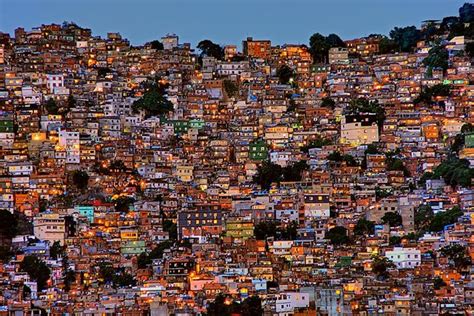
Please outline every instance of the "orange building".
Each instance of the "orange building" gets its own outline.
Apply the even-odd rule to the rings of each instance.
[[[271,48],[271,41],[269,40],[253,40],[253,38],[252,37],[248,37],[244,42],[243,40],[243,52],[245,56],[249,56],[249,57],[266,59],[270,56]]]

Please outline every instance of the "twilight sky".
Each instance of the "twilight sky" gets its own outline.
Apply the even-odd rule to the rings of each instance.
[[[420,25],[421,21],[429,19],[439,19],[446,16],[458,15],[458,9],[466,0],[79,0],[0,0],[0,31],[12,33],[15,28],[21,25],[27,29],[49,23],[61,23],[66,20],[75,22],[80,26],[92,28],[93,34],[104,35],[108,32],[119,32],[136,45],[158,38],[167,33],[177,33],[180,37],[180,42],[190,42],[194,47],[201,39],[209,39],[220,44],[237,44],[240,48],[241,40],[249,36],[259,39],[271,39],[274,44],[293,43],[307,43],[311,34],[318,32],[323,34],[336,33],[344,39],[349,39],[363,36],[373,33],[387,34],[394,26]]]

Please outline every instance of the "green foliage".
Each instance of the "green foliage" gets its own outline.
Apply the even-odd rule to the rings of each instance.
[[[467,123],[463,125],[461,129],[461,133],[457,134],[454,139],[450,147],[451,152],[457,155],[461,149],[465,146],[465,138],[466,134],[468,134],[474,132],[474,127],[471,123]]]
[[[238,85],[233,82],[232,80],[227,80],[227,79],[223,81],[224,88],[226,93],[229,97],[234,97],[238,95],[239,90]]]
[[[163,231],[168,232],[169,234],[169,238],[172,240],[176,240],[177,238],[177,225],[172,221],[168,219],[164,219],[166,220],[163,220]]]
[[[415,228],[419,231],[423,231],[429,228],[429,227],[434,216],[434,213],[432,209],[429,205],[420,205],[415,212],[414,219]]]
[[[397,227],[402,225],[402,219],[401,215],[395,212],[386,212],[382,218],[382,222],[385,224],[387,224],[391,227]]]
[[[1,209],[0,212],[0,245],[5,243],[5,241],[8,241],[8,245],[11,239],[18,233],[18,220],[16,216],[8,211],[9,210]]]
[[[441,177],[444,179],[445,183],[454,187],[459,185],[463,187],[470,187],[472,183],[471,182],[471,178],[474,177],[474,169],[471,169],[469,161],[464,159],[459,159],[453,157],[449,159],[444,161],[434,170],[433,177],[434,179],[438,179]]]
[[[262,189],[267,190],[270,188],[271,184],[275,182],[278,183],[281,181],[300,181],[302,172],[308,168],[308,167],[305,161],[300,161],[288,166],[283,168],[279,165],[264,161],[261,166],[258,167],[257,174],[253,177],[253,182],[261,186]]]
[[[383,188],[376,187],[375,190],[376,199],[379,200],[383,198],[385,198],[391,196],[393,193],[391,189],[381,189]]]
[[[385,257],[378,257],[378,256],[372,259],[372,271],[376,274],[378,279],[383,280],[387,279],[389,276],[389,274],[387,270],[390,268],[394,268],[395,266],[392,261]]]
[[[321,101],[321,107],[325,107],[327,108],[334,109],[335,107],[336,102],[331,98],[329,97],[324,97]]]
[[[55,241],[51,247],[50,248],[50,257],[55,260],[64,255],[64,250],[66,249],[62,246],[61,245],[59,241]]]
[[[49,98],[46,103],[45,105],[46,111],[47,109],[48,114],[52,114],[54,115],[58,114],[59,110],[58,106],[56,102],[53,98]]]
[[[232,300],[231,296],[226,296],[222,294],[218,294],[214,301],[210,302],[207,307],[207,316],[228,316],[235,315],[248,316],[252,316],[263,315],[264,313],[261,300],[258,296],[252,296],[245,299],[242,303],[238,303]],[[227,303],[228,300],[231,303]]]
[[[385,110],[383,106],[379,104],[378,100],[369,100],[365,98],[360,98],[351,100],[349,108],[348,107],[348,112],[352,114],[366,113],[370,113],[375,114],[379,130],[381,130],[386,117]]]
[[[264,313],[261,300],[257,295],[249,297],[242,302],[241,307],[241,315],[244,316],[250,316],[263,315]]]
[[[459,13],[460,21],[464,23],[474,23],[474,4],[470,3],[464,3],[464,5],[463,6],[459,8]]]
[[[303,171],[307,170],[308,168],[306,161],[303,160],[296,162],[282,169],[282,176],[284,181],[301,181]]]
[[[106,76],[113,71],[110,68],[106,67],[100,67],[98,68],[97,69],[98,77],[102,77],[102,78]]]
[[[287,84],[289,83],[291,78],[294,76],[294,72],[291,68],[286,65],[283,65],[277,69],[277,75],[281,84]]]
[[[354,157],[352,155],[348,154],[343,155],[338,151],[334,151],[328,155],[327,158],[330,161],[339,163],[344,162],[348,165],[346,166],[357,166],[358,164]]]
[[[269,237],[276,237],[277,227],[276,223],[272,221],[262,221],[255,225],[254,231],[255,237],[258,240],[264,240]]]
[[[0,246],[0,262],[1,262],[5,263],[6,262],[12,257],[13,253],[10,248],[9,246]]]
[[[418,182],[418,183],[420,186],[424,186],[425,185],[427,180],[430,180],[435,179],[434,176],[435,175],[431,172],[425,172],[420,178]]]
[[[320,136],[318,136],[307,145],[302,147],[301,146],[301,151],[307,153],[308,153],[310,149],[315,148],[321,148],[324,146],[330,145],[332,142],[330,139],[324,138]]]
[[[122,160],[113,160],[110,165],[109,167],[110,171],[117,173],[124,172],[128,171],[127,170],[127,168]]]
[[[298,225],[294,220],[285,227],[277,226],[276,222],[270,221],[261,221],[255,226],[254,231],[255,238],[258,240],[264,240],[269,237],[273,237],[279,240],[295,240],[297,237],[297,233]]]
[[[327,231],[325,235],[325,239],[329,239],[332,245],[341,245],[349,243],[350,240],[347,234],[347,230],[345,227],[341,226],[336,226]]]
[[[99,275],[102,280],[102,283],[111,284],[115,287],[123,287],[135,285],[136,281],[134,280],[133,276],[123,271],[123,269],[114,269],[110,262],[102,262],[98,264],[99,270]]]
[[[376,154],[380,154],[380,152],[377,146],[378,145],[373,144],[369,144],[368,143],[367,148],[364,152],[364,155],[368,155],[369,154],[373,155]]]
[[[470,42],[465,44],[465,53],[471,58],[473,58],[474,56],[474,42]]]
[[[357,235],[361,236],[372,235],[375,233],[375,226],[374,222],[366,220],[365,218],[360,218],[362,219],[359,219],[354,229],[354,234]]]
[[[462,210],[458,206],[454,206],[453,208],[444,212],[439,212],[432,218],[430,223],[429,226],[429,230],[431,231],[438,232],[443,230],[446,225],[449,225],[454,223],[457,222],[458,218],[464,214]]]
[[[201,50],[201,57],[204,56],[213,57],[221,61],[224,57],[224,50],[220,45],[216,44],[209,40],[204,40],[200,42],[199,42],[197,46],[198,49]]]
[[[417,98],[415,98],[413,102],[416,104],[422,103],[425,104],[432,104],[434,98],[439,97],[449,96],[450,95],[451,87],[450,85],[438,84],[431,87],[427,87],[423,88],[420,94]]]
[[[84,190],[86,189],[88,185],[89,177],[88,173],[85,171],[79,170],[77,170],[73,172],[72,176],[73,184],[80,190]]]
[[[444,281],[443,279],[438,276],[433,279],[433,286],[435,290],[439,290],[442,286],[443,287],[447,285]]]
[[[389,241],[389,245],[393,246],[398,245],[400,245],[401,241],[401,237],[397,236],[390,236]]]
[[[163,44],[158,40],[154,40],[152,41],[147,43],[146,45],[148,45],[152,48],[151,49],[159,50],[163,50],[164,48]]]
[[[421,38],[421,34],[419,30],[414,26],[408,26],[406,27],[396,27],[392,30],[391,30],[389,34],[391,38],[395,43],[398,47],[398,51],[407,52],[411,52],[415,48],[417,43]]]
[[[29,255],[24,257],[23,261],[20,264],[20,270],[25,272],[29,275],[31,279],[37,282],[37,286],[39,291],[41,291],[45,288],[51,272],[49,268],[44,261],[40,260],[39,258],[34,255]]]
[[[67,104],[69,109],[75,107],[76,103],[76,101],[73,95],[69,95],[67,100]]]
[[[387,171],[403,171],[404,176],[406,177],[410,176],[410,172],[409,171],[406,167],[401,159],[394,157],[387,157],[386,161]]]
[[[346,47],[345,43],[341,40],[339,36],[335,34],[331,34],[326,37],[318,33],[314,33],[310,38],[309,43],[309,47],[310,45],[309,51],[311,54],[315,63],[323,63],[327,61],[329,49],[333,47]]]
[[[114,201],[115,203],[115,211],[123,213],[127,213],[131,207],[129,206],[135,202],[135,199],[131,197],[127,196],[120,196]]]
[[[378,38],[379,40],[379,53],[382,54],[386,54],[393,53],[398,51],[398,47],[397,43],[393,40],[384,35],[378,34],[372,34],[368,36],[370,37],[368,38]]]
[[[472,264],[470,258],[467,254],[467,249],[466,247],[459,244],[453,244],[448,246],[447,246],[440,249],[441,254],[449,259],[452,265],[457,269],[462,269],[466,268]]]
[[[76,274],[74,270],[68,269],[65,274],[64,277],[65,291],[68,292],[70,291],[71,285],[72,283],[76,281]]]
[[[446,48],[441,46],[435,46],[429,50],[429,53],[427,57],[423,60],[423,64],[426,66],[433,68],[441,68],[445,71],[448,67],[448,61],[449,57],[448,52]]]
[[[153,90],[146,91],[143,96],[139,99],[133,102],[132,106],[132,110],[136,113],[143,109],[146,118],[162,115],[167,113],[173,111],[173,104],[168,100],[156,89],[151,89]]]

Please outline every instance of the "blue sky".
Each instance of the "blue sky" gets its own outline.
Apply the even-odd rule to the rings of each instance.
[[[181,42],[190,42],[194,47],[201,39],[208,39],[221,44],[240,44],[243,39],[248,37],[271,39],[274,44],[293,43],[307,43],[311,34],[318,32],[323,34],[336,33],[344,39],[354,38],[374,33],[387,34],[394,26],[419,25],[421,21],[429,19],[438,19],[445,16],[458,15],[458,9],[466,0],[448,0],[255,0],[81,0],[0,0],[0,31],[12,33],[17,26],[22,26],[28,29],[46,23],[61,23],[66,20],[73,21],[82,26],[92,28],[94,34],[104,35],[108,32],[119,32],[137,45],[158,38],[167,33],[179,34]]]

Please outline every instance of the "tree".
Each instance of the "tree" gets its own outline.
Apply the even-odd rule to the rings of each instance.
[[[373,235],[375,232],[375,226],[374,222],[366,220],[365,218],[360,218],[362,219],[359,219],[354,229],[354,234],[357,235],[361,236],[368,235]]]
[[[31,279],[37,282],[38,291],[42,291],[45,287],[50,277],[51,272],[48,266],[44,262],[34,255],[29,255],[24,257],[23,261],[20,264],[20,270],[25,272],[29,275]]]
[[[0,244],[0,262],[6,263],[10,259],[13,254],[9,246],[1,246]]]
[[[53,98],[49,98],[47,101],[45,106],[48,113],[48,114],[52,114],[54,115],[58,114],[58,111],[59,109],[56,102]]]
[[[64,247],[62,246],[61,245],[59,241],[55,241],[51,247],[50,248],[50,256],[51,258],[56,260],[57,259],[64,254]]]
[[[321,63],[322,62],[326,62],[329,49],[330,48],[326,40],[326,37],[319,33],[315,33],[310,37],[309,46],[310,46],[309,51],[313,57],[313,61]]]
[[[329,145],[332,143],[330,139],[324,138],[320,137],[322,136],[318,136],[307,145],[302,147],[301,146],[301,151],[308,153],[310,149],[315,148],[321,148],[324,146]]]
[[[387,167],[387,171],[402,171],[405,177],[410,176],[410,172],[409,171],[401,159],[393,157],[387,157],[386,162]]]
[[[461,22],[466,23],[473,23],[474,21],[474,4],[470,3],[464,3],[464,5],[463,6],[459,8],[459,15]]]
[[[303,171],[308,169],[308,165],[307,165],[306,161],[302,160],[287,166],[282,170],[283,180],[292,182],[295,181],[301,181]]]
[[[341,245],[346,244],[349,242],[349,238],[347,234],[347,230],[345,227],[341,226],[337,226],[332,228],[325,234],[325,239],[329,239],[332,245]]]
[[[68,109],[73,108],[75,107],[76,103],[76,101],[73,95],[69,95],[67,101]]]
[[[421,34],[419,30],[414,26],[408,26],[406,27],[396,27],[392,30],[391,30],[389,34],[391,38],[396,44],[398,46],[398,50],[404,52],[411,52],[415,48],[417,43],[421,38]]]
[[[222,294],[218,294],[213,302],[210,302],[207,307],[207,315],[210,316],[228,316],[230,315],[229,304],[226,304],[226,297]]]
[[[242,316],[253,316],[262,315],[264,314],[261,300],[258,296],[254,295],[245,299],[241,305],[241,310]]]
[[[382,218],[382,222],[385,224],[389,224],[390,227],[394,227],[401,226],[402,224],[402,219],[401,215],[395,212],[386,212]]]
[[[431,68],[440,68],[444,70],[445,72],[448,67],[448,63],[449,57],[447,49],[445,47],[437,45],[430,49],[427,57],[423,60],[423,64]]]
[[[429,230],[435,232],[441,231],[443,230],[445,226],[450,225],[456,222],[460,216],[462,216],[464,213],[460,208],[459,206],[455,206],[452,208],[444,212],[438,212],[431,220],[429,224]]]
[[[197,46],[197,48],[201,50],[201,57],[204,56],[213,57],[221,61],[224,57],[224,50],[220,45],[216,44],[209,40],[202,40],[204,41],[199,42]]]
[[[427,87],[422,89],[421,94],[412,101],[416,104],[417,104],[421,103],[429,105],[433,103],[433,99],[437,97],[443,97],[448,96],[450,95],[451,87],[450,85],[438,84],[431,87]]]
[[[277,69],[277,75],[279,78],[279,82],[282,84],[288,84],[294,73],[292,69],[286,65],[283,65]]]
[[[166,219],[163,222],[163,231],[168,232],[169,234],[169,238],[173,240],[176,240],[178,236],[177,235],[177,226],[173,221]]]
[[[370,113],[375,114],[379,130],[381,130],[386,117],[385,110],[383,106],[379,104],[378,100],[369,100],[365,98],[359,98],[351,100],[348,110],[349,113],[353,114],[366,113]]]
[[[126,172],[127,170],[127,168],[122,160],[113,160],[110,165],[109,168],[112,172],[117,173]]]
[[[329,34],[326,38],[326,42],[329,46],[330,48],[335,47],[346,47],[346,45],[344,41],[336,34],[332,33],[333,34]]]
[[[330,161],[338,163],[344,162],[349,166],[356,166],[358,165],[357,162],[353,156],[349,154],[342,155],[339,151],[333,151],[328,155],[326,159],[327,159]]]
[[[154,40],[152,41],[147,43],[146,45],[151,47],[151,49],[159,50],[163,50],[164,48],[163,43],[158,40]]]
[[[393,246],[395,245],[399,245],[401,242],[402,238],[398,236],[390,236],[389,239],[389,245]]]
[[[379,53],[382,54],[387,54],[396,52],[398,50],[398,46],[396,42],[393,40],[384,35],[380,34],[372,34],[367,37],[372,38],[377,38],[379,41]]]
[[[380,152],[377,146],[378,145],[372,144],[368,144],[366,150],[364,151],[364,155],[368,155],[368,154],[372,155],[376,154],[380,154]]]
[[[474,176],[474,169],[470,168],[470,164],[468,160],[464,159],[460,159],[453,157],[444,161],[434,170],[433,177],[435,179],[442,177],[444,179],[445,183],[454,187],[458,186],[467,187],[471,187],[471,180]]]
[[[223,82],[225,92],[229,97],[233,97],[237,96],[239,91],[239,87],[231,80],[225,79]]]
[[[384,280],[388,278],[390,276],[389,275],[387,270],[390,268],[394,268],[395,266],[392,261],[385,257],[380,257],[378,256],[372,259],[372,271],[376,274],[378,279]]]
[[[465,53],[471,58],[473,58],[474,56],[474,42],[470,42],[465,44]]]
[[[121,196],[116,199],[115,200],[115,211],[123,213],[127,213],[131,207],[129,206],[135,202],[135,199],[131,197],[127,196]]]
[[[69,292],[72,283],[76,281],[76,272],[68,268],[64,276],[65,291],[68,292]]]
[[[275,237],[277,232],[277,225],[272,221],[262,221],[255,225],[254,231],[255,237],[258,240],[264,240],[269,237]]]
[[[433,286],[435,290],[439,290],[442,286],[443,287],[447,285],[444,281],[443,279],[438,276],[433,279]]]
[[[452,265],[457,269],[462,269],[466,268],[471,265],[471,261],[470,257],[467,256],[466,252],[467,248],[466,247],[459,244],[455,244],[443,247],[440,251],[442,255],[446,257],[450,260]]]
[[[313,61],[316,62],[323,63],[327,61],[329,49],[333,47],[345,47],[346,45],[338,35],[334,34],[330,34],[326,37],[319,33],[315,33],[310,37],[309,46],[310,46],[309,51],[313,57]]]
[[[89,177],[88,173],[86,171],[82,171],[76,170],[75,172],[74,170],[72,177],[73,183],[77,188],[77,189],[81,190],[81,191],[86,189],[88,185]]]
[[[132,107],[133,113],[138,113],[141,109],[145,114],[145,118],[166,114],[169,112],[173,111],[173,104],[166,98],[156,89],[151,89],[153,90],[146,91],[143,96],[139,99],[133,102]]]
[[[0,245],[6,246],[10,246],[11,240],[14,236],[15,237],[18,231],[18,221],[15,215],[4,209],[0,209]]]
[[[420,205],[415,212],[414,220],[415,228],[418,230],[423,230],[427,229],[430,225],[434,215],[432,208],[428,205]]]
[[[328,97],[324,97],[321,102],[321,107],[325,107],[327,108],[334,109],[336,103],[335,102],[332,98]]]
[[[261,186],[262,190],[268,190],[273,182],[280,182],[282,179],[282,170],[281,166],[265,161],[259,166],[257,170],[257,174],[253,178],[253,182]]]
[[[281,236],[283,240],[293,240],[297,239],[298,225],[296,221],[292,221],[291,223],[286,226],[284,230],[281,230]]]

